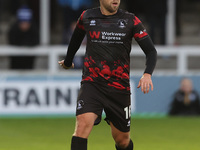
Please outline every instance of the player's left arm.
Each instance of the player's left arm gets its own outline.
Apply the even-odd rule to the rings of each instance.
[[[157,57],[157,52],[150,37],[148,35],[147,37],[141,40],[137,41],[139,45],[145,54],[146,56],[146,67],[144,73],[139,82],[138,87],[139,88],[141,87],[142,92],[146,93],[150,92],[149,91],[151,85],[151,89],[153,92],[153,84],[151,78],[153,72],[156,65]]]
[[[146,67],[143,75],[141,78],[137,87],[140,88],[143,93],[148,93],[150,89],[150,85],[153,92],[153,85],[151,77],[153,72],[156,65],[157,57],[157,52],[152,41],[142,23],[135,15],[133,20],[134,22],[134,27],[133,34],[135,39],[145,54],[146,56]]]

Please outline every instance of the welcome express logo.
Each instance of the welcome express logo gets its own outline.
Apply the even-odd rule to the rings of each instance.
[[[92,40],[94,39],[105,40],[111,41],[109,40],[121,41],[123,36],[124,38],[126,35],[126,33],[111,32],[106,32],[102,31],[104,32],[98,31],[89,31],[89,34]]]

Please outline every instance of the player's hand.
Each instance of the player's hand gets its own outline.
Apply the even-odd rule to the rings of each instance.
[[[151,91],[153,91],[153,84],[151,79],[151,75],[146,73],[144,74],[143,75],[140,80],[138,85],[137,88],[141,88],[141,91],[145,94],[149,92],[150,88],[151,85]]]
[[[71,63],[73,64],[69,67],[68,67],[64,65],[64,60],[60,60],[62,61],[58,61],[58,64],[65,69],[75,68],[74,67],[74,63]]]

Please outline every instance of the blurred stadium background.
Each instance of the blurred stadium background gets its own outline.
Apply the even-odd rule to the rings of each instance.
[[[65,56],[67,48],[67,44],[64,40],[67,33],[64,29],[64,24],[69,20],[64,20],[63,8],[57,0],[0,0],[0,150],[21,150],[26,149],[33,150],[38,149],[42,150],[65,149],[69,148],[69,142],[74,126],[74,115],[76,102],[76,98],[81,78],[81,59],[84,54],[85,44],[83,43],[75,58],[77,65],[76,69],[66,71],[60,68],[57,62]],[[168,113],[174,92],[179,88],[180,81],[183,77],[187,77],[191,78],[198,93],[200,94],[200,0],[166,0],[166,10],[162,15],[165,24],[161,29],[155,26],[154,42],[158,53],[158,62],[153,76],[154,90],[147,95],[142,94],[136,87],[145,67],[145,58],[143,53],[134,41],[131,54],[131,71],[133,130],[132,136],[136,144],[136,149],[141,150],[149,149],[150,150],[184,150],[188,149],[195,150],[199,150],[200,130],[200,117],[183,118],[185,117],[168,117]],[[17,19],[17,11],[20,6],[26,4],[32,11],[32,16],[39,31],[39,44],[32,47],[10,45],[8,39],[8,33],[11,26]],[[133,11],[142,21],[147,28],[147,32],[151,30],[151,24],[148,19],[149,12],[145,11],[148,7],[150,10],[155,9],[156,0],[152,0],[152,5],[147,5],[147,0],[122,0],[121,8],[127,9]],[[103,147],[103,149],[114,149],[111,137],[105,140],[106,132],[109,128],[103,122],[99,127],[95,127],[94,132],[91,136],[90,149],[102,149],[101,145],[109,147]],[[35,60],[32,69],[15,69],[11,68],[10,56],[35,56]],[[96,0],[84,8],[98,6],[98,0]],[[164,30],[166,34],[163,34],[165,39],[162,43],[160,35]],[[95,138],[107,144],[101,144],[95,141]],[[158,0],[164,3],[165,0]]]

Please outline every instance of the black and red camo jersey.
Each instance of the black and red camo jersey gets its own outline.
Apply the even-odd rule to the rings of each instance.
[[[149,37],[144,27],[139,19],[135,15],[123,10],[119,9],[117,13],[113,15],[106,16],[101,13],[100,8],[95,8],[93,9],[89,9],[83,12],[78,20],[77,25],[80,35],[86,34],[87,38],[87,43],[83,69],[82,82],[95,82],[99,84],[106,85],[115,89],[126,92],[130,92],[129,76],[130,66],[130,54],[133,36],[137,42],[145,39]],[[151,75],[155,65],[154,64],[152,71],[149,72]]]

